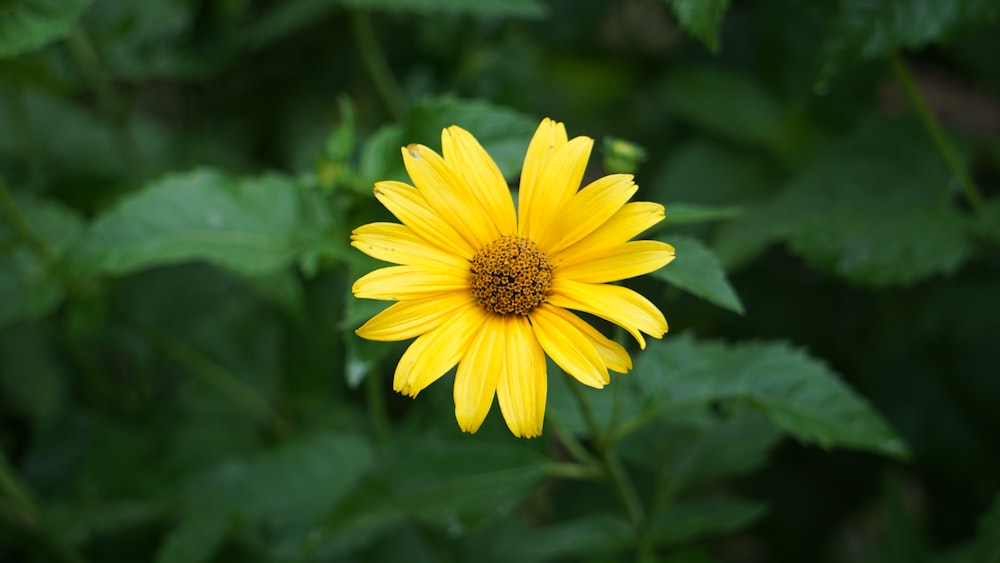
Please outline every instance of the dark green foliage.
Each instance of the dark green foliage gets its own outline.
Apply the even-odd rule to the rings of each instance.
[[[748,0],[586,0],[235,0],[0,0],[0,560],[24,562],[395,561],[936,562],[1000,562],[1000,393],[996,344],[1000,302],[1000,5],[994,0]],[[640,200],[664,204],[667,219],[642,236],[674,244],[677,259],[651,275],[623,281],[664,311],[672,332],[641,349],[620,330],[595,318],[587,321],[628,348],[635,367],[602,390],[585,388],[550,362],[544,435],[530,442],[511,437],[496,406],[473,437],[456,427],[450,373],[411,400],[388,389],[405,343],[362,341],[353,331],[389,303],[352,298],[351,283],[380,264],[349,247],[352,228],[393,218],[372,197],[374,181],[408,180],[399,149],[413,142],[440,149],[441,128],[458,124],[478,137],[516,193],[524,151],[540,119],[548,116],[597,141],[584,182],[611,172],[634,174]],[[897,80],[913,75],[913,92]]]

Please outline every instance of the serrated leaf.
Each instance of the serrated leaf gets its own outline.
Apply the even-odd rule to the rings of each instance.
[[[794,179],[772,212],[783,216],[787,235],[792,250],[810,262],[849,280],[879,286],[913,283],[935,274],[953,272],[972,252],[968,241],[969,221],[951,204],[950,173],[920,128],[905,122],[885,123],[876,122],[863,127],[844,142],[819,158]]]
[[[739,298],[729,283],[719,262],[711,250],[695,239],[678,235],[668,234],[657,237],[673,245],[676,251],[676,258],[668,265],[652,273],[652,276],[731,311],[741,314],[745,311]]]
[[[726,139],[755,146],[762,146],[779,153],[784,150],[784,117],[780,104],[753,79],[728,69],[716,67],[700,67],[673,72],[666,85],[665,94],[671,111],[700,128]]]
[[[687,404],[729,401],[748,405],[758,411],[779,428],[800,440],[825,447],[842,446],[871,450],[898,457],[906,456],[906,446],[869,404],[844,384],[823,364],[799,350],[782,343],[756,343],[729,345],[717,342],[697,342],[688,335],[651,343],[646,352],[637,358],[636,372],[648,397],[666,409],[674,409]]]
[[[90,5],[91,0],[8,0],[0,6],[0,57],[11,57],[37,49],[52,41],[63,38],[69,34],[72,26]]]
[[[0,220],[0,296],[0,326],[23,320],[37,319],[45,315],[62,301],[64,290],[58,264],[69,247],[78,240],[84,228],[83,220],[73,211],[55,201],[26,196],[16,196],[13,203],[23,217],[30,232],[44,244],[51,256],[52,263],[40,256],[37,250],[30,247],[6,220]]]
[[[535,0],[493,0],[489,2],[484,2],[476,0],[339,0],[340,4],[352,8],[368,10],[382,10],[397,11],[409,13],[450,13],[476,15],[482,16],[534,18],[540,18],[547,14],[547,9],[545,5]]]
[[[290,178],[275,175],[237,180],[217,171],[199,170],[189,173],[175,174],[154,182],[137,192],[131,194],[98,217],[72,258],[73,265],[87,271],[115,275],[125,274],[157,266],[195,260],[202,260],[243,274],[262,275],[283,270],[316,239],[319,226],[313,223],[317,216],[303,209],[301,187]]]
[[[719,48],[718,36],[723,17],[729,5],[729,0],[667,0],[682,26],[690,33],[700,40],[714,53],[718,52]]]
[[[838,14],[824,45],[823,57],[824,61],[818,80],[822,86],[841,66],[861,58],[867,59],[881,57],[901,47],[919,48],[928,44],[945,40],[961,28],[976,26],[995,19],[1000,12],[1000,5],[994,0],[967,0],[959,2],[944,0],[840,0]]]
[[[733,532],[747,526],[766,512],[765,506],[759,503],[733,499],[715,499],[685,501],[672,504],[651,518],[649,535],[654,542],[660,545],[671,545],[689,542],[705,537]]]

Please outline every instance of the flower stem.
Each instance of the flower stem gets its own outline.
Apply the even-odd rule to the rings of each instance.
[[[578,383],[567,374],[568,385],[575,398],[593,440],[606,474],[618,493],[641,543],[646,519],[644,510],[637,493],[624,467],[614,451],[605,441],[589,403]]]
[[[897,80],[917,113],[924,127],[934,143],[937,149],[961,187],[965,197],[971,208],[977,212],[983,207],[983,200],[978,188],[969,174],[958,153],[938,119],[930,109],[924,97],[916,83],[907,65],[898,52],[892,52],[890,56],[890,62]]]
[[[51,270],[55,265],[56,259],[54,254],[43,239],[39,238],[32,230],[26,219],[16,204],[11,193],[1,176],[0,178],[0,212],[10,225],[16,236],[30,248]]]
[[[352,12],[351,19],[352,26],[359,50],[366,68],[379,94],[393,116],[398,121],[405,117],[407,102],[402,90],[392,74],[383,52],[376,40],[371,21],[367,13],[363,11],[357,10]]]

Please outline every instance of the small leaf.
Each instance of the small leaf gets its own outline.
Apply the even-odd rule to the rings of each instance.
[[[236,180],[216,171],[200,170],[194,172],[172,175],[157,181],[130,195],[99,216],[73,257],[73,264],[85,270],[114,275],[125,274],[157,266],[193,260],[203,260],[240,273],[258,275],[277,272],[285,268],[317,238],[316,215],[303,210],[301,187],[291,179],[276,175]]]
[[[676,258],[664,267],[652,273],[653,277],[662,280],[726,309],[740,314],[744,312],[743,306],[734,290],[726,278],[725,273],[713,252],[695,239],[673,234],[661,235],[660,239],[673,245],[676,251]]]
[[[676,502],[652,517],[650,535],[658,545],[668,545],[685,543],[705,537],[730,533],[747,526],[765,513],[765,506],[759,503],[733,499],[718,499]]]
[[[37,49],[52,41],[63,38],[69,34],[72,26],[90,5],[91,0],[8,0],[0,6],[0,58],[14,56]]]
[[[340,4],[352,8],[367,10],[385,10],[409,13],[450,13],[499,17],[542,18],[548,11],[544,4],[535,0],[494,0],[487,2],[476,0],[339,0]]]
[[[866,449],[897,457],[906,456],[906,446],[872,407],[837,378],[826,366],[802,352],[781,343],[754,343],[731,346],[716,342],[697,342],[687,335],[650,343],[646,352],[637,359],[636,372],[648,397],[659,404],[661,409],[675,409],[685,405],[724,401],[746,404],[760,412],[777,427],[803,441],[829,447],[838,445]]]
[[[729,5],[729,0],[667,0],[681,24],[686,30],[704,43],[713,53],[717,53],[719,49],[718,36],[723,17]]]
[[[37,319],[47,314],[62,301],[64,290],[60,275],[59,261],[70,246],[78,240],[84,228],[82,219],[73,211],[55,201],[26,196],[15,196],[14,203],[34,237],[39,238],[51,255],[52,263],[38,254],[38,249],[32,249],[6,221],[0,219],[0,295],[4,296],[0,301],[0,327],[18,321]]]

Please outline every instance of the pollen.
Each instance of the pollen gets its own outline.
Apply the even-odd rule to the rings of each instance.
[[[526,315],[543,302],[551,285],[552,269],[544,252],[540,251],[536,243],[526,238],[514,236],[503,236],[478,251],[473,258],[470,269],[472,276],[472,292],[482,307],[492,313],[500,315]]]

